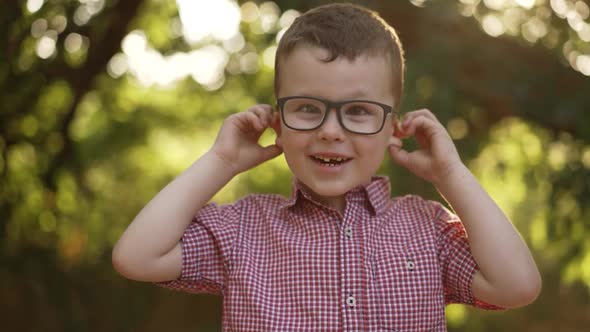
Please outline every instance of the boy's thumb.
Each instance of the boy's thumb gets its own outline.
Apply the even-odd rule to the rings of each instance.
[[[406,167],[407,163],[408,163],[409,153],[401,148],[401,147],[393,145],[389,145],[389,153],[393,161],[401,166]]]

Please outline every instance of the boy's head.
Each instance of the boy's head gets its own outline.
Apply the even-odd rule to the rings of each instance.
[[[402,46],[394,29],[375,12],[363,7],[346,3],[337,3],[322,6],[312,9],[297,18],[280,39],[275,58],[275,96],[280,97],[281,82],[285,79],[282,74],[282,65],[284,61],[297,47],[310,46],[322,48],[327,51],[327,57],[322,61],[331,62],[338,58],[343,57],[349,60],[353,60],[362,55],[377,56],[383,56],[388,62],[389,67],[383,69],[391,72],[392,93],[394,97],[394,108],[399,106],[403,90],[404,62]]]
[[[314,194],[316,199],[339,210],[343,208],[345,194],[352,189],[368,182],[377,171],[383,159],[385,150],[391,145],[401,146],[401,141],[394,136],[395,114],[401,95],[403,76],[403,64],[401,47],[393,29],[374,13],[364,8],[348,4],[333,4],[316,8],[300,16],[285,33],[280,41],[276,57],[275,80],[275,90],[281,118],[275,117],[273,127],[277,133],[277,145],[281,146],[288,164],[295,176]]]

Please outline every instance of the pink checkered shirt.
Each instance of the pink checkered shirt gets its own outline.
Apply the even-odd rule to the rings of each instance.
[[[180,279],[160,284],[166,287],[193,293],[212,293],[223,295],[223,330],[231,331],[446,331],[444,305],[450,303],[464,303],[491,309],[495,308],[474,299],[471,290],[471,281],[477,267],[471,254],[464,229],[457,217],[438,203],[413,196],[390,198],[389,179],[380,176],[369,184],[353,190],[346,195],[346,208],[343,215],[314,201],[296,184],[290,199],[270,194],[250,195],[233,204],[220,206],[210,204],[203,208],[186,230],[182,239],[183,265]]]

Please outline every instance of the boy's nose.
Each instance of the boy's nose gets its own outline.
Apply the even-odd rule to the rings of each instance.
[[[332,140],[342,140],[345,134],[344,129],[339,122],[337,117],[337,113],[335,109],[328,109],[326,116],[327,117],[322,125],[318,130],[318,134],[321,139]]]

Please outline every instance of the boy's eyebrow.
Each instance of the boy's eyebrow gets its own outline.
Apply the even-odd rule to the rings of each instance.
[[[376,97],[369,97],[367,90],[362,89],[358,89],[353,91],[345,94],[345,97],[341,97],[337,99],[326,97],[328,96],[309,91],[301,90],[296,93],[290,94],[292,95],[314,97],[327,100],[329,101],[336,102],[344,100],[369,99],[373,99]]]

